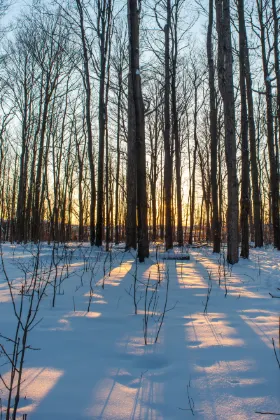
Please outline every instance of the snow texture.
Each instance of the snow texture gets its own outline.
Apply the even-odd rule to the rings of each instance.
[[[114,420],[189,419],[257,419],[263,417],[257,411],[280,413],[280,372],[272,345],[273,337],[278,351],[279,329],[279,299],[270,296],[280,296],[280,254],[271,248],[252,250],[250,260],[242,260],[232,267],[225,262],[224,253],[213,255],[210,248],[189,249],[190,261],[178,260],[164,260],[165,253],[161,250],[152,249],[150,260],[143,264],[135,264],[135,254],[123,250],[121,246],[112,249],[110,256],[101,250],[87,246],[78,247],[73,244],[66,251],[72,255],[68,275],[62,283],[53,309],[53,285],[49,286],[40,306],[38,318],[43,320],[29,333],[28,344],[41,350],[27,350],[18,419],[27,414],[27,420],[71,420],[94,419]],[[8,277],[13,280],[14,294],[24,278],[22,268],[31,260],[28,247],[5,245],[3,247],[3,258]],[[0,334],[12,336],[17,325],[5,277],[0,270]],[[44,244],[41,251],[41,259],[47,264],[51,262],[52,247]],[[9,378],[9,367],[2,354],[0,372],[5,379]],[[136,279],[137,316],[135,312],[133,294]],[[89,312],[90,279],[94,288]],[[6,391],[2,385],[1,399],[5,408]],[[145,320],[147,325],[147,345],[143,344]],[[163,316],[167,290],[168,296],[165,316]],[[158,332],[158,343],[154,342]],[[9,345],[1,339],[2,345]],[[274,415],[265,418],[279,418]]]

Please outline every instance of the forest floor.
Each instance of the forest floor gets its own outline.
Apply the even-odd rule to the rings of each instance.
[[[116,420],[137,419],[141,420],[164,419],[242,419],[277,418],[280,413],[280,371],[276,355],[279,359],[279,325],[280,299],[270,297],[280,295],[280,253],[270,248],[250,251],[250,259],[241,261],[232,267],[226,264],[223,253],[214,256],[208,247],[189,249],[190,260],[163,260],[166,254],[153,248],[149,259],[143,264],[135,264],[135,255],[115,247],[109,255],[93,247],[70,245],[56,250],[44,243],[40,250],[40,284],[48,283],[28,336],[27,345],[40,350],[27,349],[24,365],[18,419],[27,413],[27,420],[72,420],[93,419]],[[4,265],[17,308],[23,302],[22,320],[28,315],[36,250],[26,247],[4,244],[2,248]],[[0,263],[0,333],[6,337],[14,338],[17,322],[7,282]],[[10,366],[2,352],[0,360],[0,372],[4,380],[9,381]],[[2,414],[4,419],[7,391],[1,383]],[[13,344],[2,337],[0,343],[8,348]],[[21,292],[24,278],[28,289],[22,298]],[[263,416],[257,412],[275,413]],[[57,294],[53,303],[54,290]]]

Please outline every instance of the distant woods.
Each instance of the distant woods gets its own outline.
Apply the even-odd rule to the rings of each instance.
[[[280,107],[279,29],[280,5],[279,0],[160,0],[156,2],[151,0],[74,0],[67,3],[57,0],[53,6],[38,2],[25,10],[15,21],[11,32],[1,32],[0,89],[0,240],[22,243],[44,241],[54,242],[88,241],[97,246],[105,245],[107,252],[112,242],[124,242],[127,249],[137,249],[140,262],[149,256],[149,242],[164,241],[167,250],[186,244],[208,242],[216,253],[226,244],[228,262],[234,264],[240,257],[249,258],[249,247],[271,243],[280,251],[279,186]],[[1,12],[3,24],[9,15],[8,4],[4,3]]]

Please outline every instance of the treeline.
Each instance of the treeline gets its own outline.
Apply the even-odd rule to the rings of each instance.
[[[280,83],[279,54],[279,1],[273,0],[201,0],[197,1],[175,0],[71,0],[67,2],[57,0],[53,6],[39,1],[27,8],[14,22],[13,30],[2,34],[1,42],[0,81],[0,207],[1,239],[19,242],[87,240],[98,246],[125,241],[127,248],[137,248],[140,261],[149,255],[149,241],[165,241],[166,249],[200,240],[213,243],[214,252],[220,252],[221,242],[227,237],[228,262],[238,262],[240,242],[242,257],[248,258],[250,240],[258,247],[269,241],[280,250],[279,201]],[[4,23],[9,13],[5,6],[2,11]]]

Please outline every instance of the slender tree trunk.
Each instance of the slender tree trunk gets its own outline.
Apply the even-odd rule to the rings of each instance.
[[[278,129],[279,133],[278,138],[279,141],[280,139],[280,64],[279,43],[279,22],[280,24],[279,15],[279,1],[278,4],[278,9],[276,0],[272,0],[272,11],[273,15],[274,31],[274,45],[273,43],[274,51],[274,56],[275,70],[277,89],[277,111]]]
[[[245,46],[245,66],[246,86],[247,92],[248,114],[249,133],[250,143],[250,161],[252,181],[253,199],[254,232],[255,242],[255,247],[263,247],[263,233],[261,211],[261,198],[259,182],[259,175],[257,157],[256,130],[255,126],[254,107],[253,99],[252,82],[250,66],[249,51],[248,45],[247,43],[246,26],[244,26]]]
[[[241,113],[241,136],[242,158],[242,171],[241,194],[241,216],[240,220],[241,230],[241,257],[245,258],[249,258],[249,221],[250,207],[249,184],[249,159],[248,136],[248,125],[246,93],[246,75],[245,77],[246,69],[245,65],[246,45],[245,23],[244,14],[244,0],[238,0],[239,30],[239,58],[240,80]]]
[[[172,216],[172,161],[170,139],[170,40],[171,18],[171,4],[170,0],[167,0],[167,21],[164,29],[165,33],[165,86],[164,109],[164,148],[165,154],[164,177],[164,185],[165,207],[165,233],[166,251],[173,248]]]
[[[93,152],[93,140],[91,122],[91,89],[89,67],[89,63],[87,46],[85,30],[84,25],[84,18],[82,5],[80,0],[76,0],[78,10],[79,14],[81,35],[83,52],[84,76],[83,80],[85,89],[86,97],[86,119],[88,143],[88,155],[90,170],[91,199],[90,210],[90,242],[93,247],[95,240],[95,214],[96,200],[95,177],[95,172]]]
[[[136,204],[137,182],[136,139],[136,122],[134,101],[132,80],[131,69],[128,76],[128,127],[127,150],[127,172],[126,176],[127,186],[127,203],[126,226],[126,249],[137,249],[137,238],[136,215]],[[129,2],[128,4],[128,21],[129,27],[131,18],[130,13]],[[130,63],[130,70],[131,68],[131,53],[129,57]]]
[[[172,47],[172,76],[171,80],[172,92],[172,118],[173,124],[172,124],[175,149],[175,164],[176,180],[177,216],[177,238],[178,246],[183,246],[183,238],[182,215],[182,193],[181,170],[181,149],[179,131],[179,126],[177,104],[177,70],[178,48],[178,37],[177,33],[178,17],[178,2],[176,2],[174,8],[175,6],[175,16],[173,28]]]
[[[225,146],[228,184],[227,188],[228,196],[227,225],[227,259],[230,264],[237,263],[239,258],[238,251],[238,185],[236,161],[236,147],[235,124],[235,107],[233,81],[233,63],[230,18],[230,4],[229,0],[216,0],[216,8],[218,40],[218,65],[219,87],[223,101],[224,109],[225,141]]]
[[[215,80],[215,71],[213,53],[213,7],[214,9],[213,0],[209,0],[209,17],[207,37],[207,47],[208,67],[210,99],[210,124],[211,146],[211,181],[212,203],[212,226],[213,248],[213,253],[220,253],[220,243],[221,245],[220,230],[219,212],[218,203],[218,193],[217,170],[217,155],[218,143],[217,120],[217,112]]]
[[[262,54],[262,58],[264,79],[266,96],[266,109],[267,131],[267,141],[269,154],[270,168],[270,188],[272,207],[272,217],[274,241],[274,246],[280,250],[280,242],[279,197],[278,163],[276,159],[274,141],[273,107],[272,102],[272,89],[270,75],[268,67],[266,43],[266,37],[265,32],[266,28],[263,19],[263,0],[257,0],[258,16],[259,17],[260,31]]]
[[[99,29],[100,49],[100,68],[99,95],[99,147],[98,158],[97,203],[97,211],[96,234],[96,246],[102,246],[103,234],[104,216],[103,218],[104,198],[104,145],[106,121],[105,90],[105,76],[106,66],[105,43],[105,9],[100,10],[102,1],[99,1],[99,7],[98,14],[100,14],[101,28]]]
[[[197,160],[198,140],[197,132],[198,114],[198,87],[196,83],[196,77],[195,75],[194,88],[194,116],[193,114],[194,120],[194,139],[193,162],[193,166],[191,180],[191,188],[190,211],[190,224],[189,241],[189,245],[193,245],[193,238],[194,234],[193,233],[194,229],[195,217],[195,202],[196,180],[196,164]]]
[[[47,123],[48,109],[50,98],[49,85],[50,87],[50,77],[49,72],[46,77],[46,81],[44,102],[40,140],[37,166],[34,199],[33,215],[32,232],[32,239],[36,242],[40,239],[41,223],[40,200],[41,194],[42,180],[43,166],[44,150],[45,136]]]
[[[137,172],[137,208],[138,230],[138,256],[140,262],[144,262],[144,259],[149,256],[148,226],[147,225],[147,201],[146,178],[146,162],[145,139],[144,105],[142,96],[140,70],[139,59],[139,17],[138,13],[137,0],[129,0],[129,11],[130,15],[129,24],[130,48],[131,64],[131,72],[133,99],[135,110],[136,144]]]
[[[120,219],[119,214],[119,192],[120,170],[120,145],[121,123],[121,110],[122,88],[122,70],[120,67],[119,71],[118,78],[119,87],[118,85],[117,111],[117,133],[116,140],[117,142],[116,147],[117,155],[116,170],[115,193],[115,244],[119,244],[120,239],[119,234],[119,223]]]

